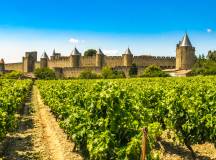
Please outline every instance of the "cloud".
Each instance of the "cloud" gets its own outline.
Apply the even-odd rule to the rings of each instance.
[[[117,55],[119,51],[120,50],[113,49],[109,49],[111,50],[104,50],[103,52],[108,55]]]
[[[85,43],[85,40],[81,40],[74,38],[70,38],[69,41],[71,44],[76,44]]]
[[[78,44],[79,42],[79,40],[74,38],[70,38],[69,41],[70,43],[74,44]]]
[[[209,28],[207,30],[208,34],[209,33],[213,32],[213,30]]]

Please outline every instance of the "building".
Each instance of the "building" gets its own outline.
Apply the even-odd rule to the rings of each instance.
[[[46,67],[54,69],[57,75],[60,75],[64,77],[77,77],[81,71],[88,70],[92,70],[99,73],[104,66],[108,66],[115,70],[119,70],[124,71],[127,77],[130,68],[134,62],[138,68],[138,74],[141,74],[144,68],[150,65],[154,64],[159,66],[163,69],[171,69],[184,70],[190,69],[195,62],[195,49],[192,45],[187,34],[185,34],[182,41],[177,44],[176,53],[176,57],[159,57],[146,55],[134,56],[130,49],[128,47],[122,56],[108,56],[103,53],[101,49],[98,49],[96,55],[92,56],[83,56],[76,48],[67,56],[62,56],[54,50],[52,56],[48,57],[47,53],[44,51],[38,62],[37,57],[37,52],[26,52],[21,63],[17,63],[5,64],[3,65],[5,70],[15,70],[27,73],[32,72],[37,68],[44,68]]]

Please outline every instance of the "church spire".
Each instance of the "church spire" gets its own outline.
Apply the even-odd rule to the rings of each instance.
[[[183,38],[180,44],[180,46],[191,46],[192,48],[192,45],[189,38],[187,33],[186,33]]]

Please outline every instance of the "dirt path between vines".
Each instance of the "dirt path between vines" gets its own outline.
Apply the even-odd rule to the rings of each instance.
[[[38,90],[34,85],[32,93],[30,98],[29,96],[29,101],[23,106],[20,114],[17,114],[18,118],[18,127],[11,133],[7,134],[6,138],[0,143],[0,159],[7,160],[82,160],[83,158],[77,153],[73,152],[74,145],[71,141],[67,140],[67,136],[59,126],[59,125],[55,118],[50,111],[48,107],[44,105]]]
[[[36,131],[38,136],[35,142],[38,151],[41,152],[42,157],[43,160],[47,159],[52,160],[81,160],[82,158],[79,154],[72,152],[73,148],[74,148],[74,144],[68,140],[66,135],[60,127],[54,116],[51,113],[48,107],[44,105],[39,93],[39,91],[36,86],[34,86],[33,91],[33,95],[32,100],[36,115],[35,118],[35,125],[37,129]]]

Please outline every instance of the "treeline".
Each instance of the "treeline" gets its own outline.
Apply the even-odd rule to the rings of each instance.
[[[204,56],[203,54],[198,56],[195,64],[192,69],[192,75],[205,75],[203,76],[208,75],[216,75],[216,51],[209,51],[207,55],[208,56]]]

